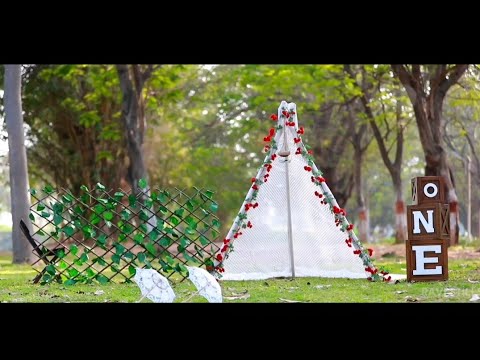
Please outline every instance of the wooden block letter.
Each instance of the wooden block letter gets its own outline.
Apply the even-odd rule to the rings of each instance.
[[[426,176],[424,177],[416,177],[411,180],[412,190],[412,203],[416,205],[436,203],[444,203],[445,197],[444,179],[440,176]]]
[[[448,280],[448,250],[446,244],[446,240],[440,239],[435,239],[431,240],[407,241],[407,251],[406,255],[407,259],[407,281],[413,281]]]
[[[449,212],[448,205],[437,203],[435,204],[413,205],[407,206],[407,220],[408,238],[409,240],[432,239],[445,239],[449,237]]]

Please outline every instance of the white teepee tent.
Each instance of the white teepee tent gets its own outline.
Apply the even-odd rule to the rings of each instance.
[[[371,249],[363,249],[345,215],[345,211],[339,207],[307,148],[301,139],[304,129],[298,127],[298,123],[295,104],[282,101],[278,110],[278,115],[270,116],[276,125],[264,139],[268,144],[265,148],[267,155],[255,178],[242,206],[220,250],[215,257],[215,269],[218,276],[226,280],[244,280],[263,279],[275,277],[300,277],[311,276],[361,278],[390,280],[386,272],[377,270],[370,259]]]

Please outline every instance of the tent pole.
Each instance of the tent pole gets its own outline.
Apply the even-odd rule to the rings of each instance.
[[[287,188],[286,186],[287,196],[287,203],[288,225],[288,237],[290,253],[290,260],[291,266],[292,278],[295,278],[295,271],[293,247],[293,238],[292,229],[291,210],[290,197],[289,174],[289,170],[288,159],[286,159],[286,182]]]
[[[286,169],[286,187],[287,199],[288,231],[288,236],[290,255],[290,261],[292,276],[292,278],[295,278],[295,273],[293,240],[292,227],[291,212],[290,195],[289,172],[288,156],[290,155],[290,151],[288,147],[287,138],[287,128],[285,123],[283,130],[283,145],[281,151],[277,154],[285,159]]]

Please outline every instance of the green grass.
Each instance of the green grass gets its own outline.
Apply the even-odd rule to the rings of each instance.
[[[249,303],[298,301],[303,302],[435,302],[467,302],[475,294],[480,294],[480,259],[449,260],[449,280],[444,282],[427,282],[411,283],[401,282],[396,284],[374,283],[361,279],[301,278],[293,279],[273,279],[257,281],[221,281],[224,297],[233,297],[237,299],[223,300],[227,302],[245,302]],[[136,284],[98,284],[65,286],[61,284],[35,285],[30,282],[36,273],[29,265],[11,265],[11,256],[3,255],[0,259],[0,302],[134,302],[140,299],[140,291]],[[177,297],[174,302],[207,302],[200,296],[191,296],[196,290],[192,283],[187,280],[173,285]],[[383,266],[389,269],[392,273],[405,274],[405,263],[403,258],[390,258],[376,262],[377,266]],[[150,302],[145,298],[143,302]]]

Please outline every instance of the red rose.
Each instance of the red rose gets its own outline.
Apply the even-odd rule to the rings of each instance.
[[[302,140],[299,138],[294,138],[294,142],[297,143],[298,143]]]
[[[218,261],[222,261],[223,258],[221,254],[217,254],[216,257],[216,258]]]
[[[277,121],[278,120],[278,116],[276,114],[272,114],[270,117],[273,121]]]

